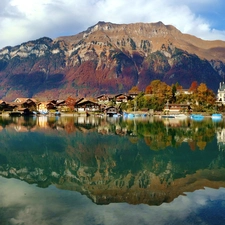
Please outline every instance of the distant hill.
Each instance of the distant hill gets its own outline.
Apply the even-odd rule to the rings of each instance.
[[[189,88],[193,80],[199,83],[206,83],[209,88],[216,92],[219,86],[219,82],[223,81],[225,72],[225,41],[206,41],[190,35],[181,33],[178,29],[170,25],[165,25],[161,22],[155,23],[117,24],[106,22],[98,22],[97,24],[80,33],[73,36],[59,37],[54,40],[44,37],[37,40],[27,42],[14,47],[6,47],[0,50],[0,98],[7,100],[12,100],[18,97],[33,97],[41,99],[61,99],[70,96],[96,96],[103,93],[107,93],[111,94],[128,92],[134,86],[138,86],[139,90],[144,90],[147,85],[153,80],[158,79],[163,81],[170,85],[177,82],[185,88]]]

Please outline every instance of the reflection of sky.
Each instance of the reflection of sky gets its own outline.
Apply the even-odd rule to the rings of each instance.
[[[186,196],[181,196],[170,203],[165,203],[159,206],[137,205],[131,205],[124,203],[116,203],[100,206],[95,204],[85,196],[83,196],[79,193],[70,191],[59,190],[53,186],[43,189],[37,187],[15,179],[6,179],[0,177],[0,224],[49,225],[59,225],[63,224],[72,225],[76,224],[83,225],[88,225],[103,224],[107,225],[142,224],[189,224],[224,224],[225,220],[224,209],[225,211],[225,189],[221,188],[217,190],[207,188],[204,190],[199,190],[192,193],[186,193]]]

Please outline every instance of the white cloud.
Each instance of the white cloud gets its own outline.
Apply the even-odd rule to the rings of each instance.
[[[15,45],[30,40],[36,39],[45,36],[52,38],[69,35],[73,35],[84,30],[100,21],[105,21],[115,23],[156,22],[161,21],[165,24],[169,24],[173,25],[182,32],[189,33],[204,39],[220,39],[225,40],[225,29],[222,24],[221,19],[221,10],[225,4],[223,0],[204,0],[199,1],[189,0],[185,1],[185,5],[183,1],[171,0],[128,0],[74,0],[1,0],[0,7],[0,27],[1,31],[0,42],[0,48],[9,45]],[[217,24],[217,28],[212,26]],[[214,17],[215,13],[218,17]]]
[[[204,190],[198,190],[192,193],[186,193],[186,196],[180,196],[170,203],[165,203],[159,206],[151,206],[142,204],[138,205],[130,205],[126,203],[114,203],[107,205],[96,205],[84,195],[74,191],[60,190],[53,186],[46,188],[39,188],[34,185],[30,185],[25,182],[19,180],[0,177],[0,210],[1,220],[7,224],[22,224],[26,225],[31,224],[55,224],[59,225],[64,224],[75,224],[79,221],[79,225],[92,224],[101,224],[112,225],[116,224],[120,225],[125,224],[174,224],[187,224],[191,217],[194,225],[196,220],[200,223],[209,220],[216,215],[220,216],[223,215],[224,206],[220,205],[225,201],[225,188],[215,189],[207,188]],[[212,216],[206,219],[204,212],[205,209],[210,209],[208,211],[212,212]],[[215,208],[215,204],[218,204],[218,208]]]

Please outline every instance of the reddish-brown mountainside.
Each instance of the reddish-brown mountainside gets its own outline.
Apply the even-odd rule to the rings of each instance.
[[[159,79],[169,84],[177,82],[185,88],[189,88],[193,80],[194,81],[206,83],[208,87],[216,92],[220,81],[222,81],[225,73],[225,42],[221,41],[206,41],[190,35],[182,33],[174,27],[170,25],[165,25],[161,22],[155,23],[116,24],[100,22],[85,31],[73,36],[61,37],[54,40],[45,37],[37,40],[27,42],[15,47],[6,47],[0,50],[0,79],[1,83],[0,94],[0,98],[7,100],[11,100],[17,97],[35,97],[41,99],[49,99],[64,98],[70,95],[75,96],[95,96],[104,93],[117,93],[126,92],[134,86],[138,86],[140,90],[144,90],[147,85],[154,79]]]

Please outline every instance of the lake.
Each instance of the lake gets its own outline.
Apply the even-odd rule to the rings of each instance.
[[[63,116],[59,117],[40,116],[36,117],[19,117],[0,117],[0,224],[47,225],[122,225],[126,224],[133,225],[161,225],[180,224],[184,225],[195,224],[225,224],[225,120],[216,121],[208,117],[201,121],[196,121],[189,119],[162,119],[155,117],[125,119],[120,118],[76,117]]]

